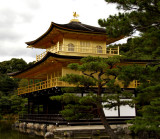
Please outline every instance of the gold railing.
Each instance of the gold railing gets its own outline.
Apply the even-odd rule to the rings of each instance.
[[[79,45],[71,45],[73,46],[65,45],[59,45],[59,43],[56,44],[58,45],[53,46],[53,48],[48,49],[44,52],[41,54],[36,56],[36,61],[38,61],[42,59],[46,54],[48,52],[56,53],[61,52],[77,53],[83,54],[87,54],[90,55],[88,54],[108,55],[119,55],[119,47],[115,48],[107,48],[105,49],[101,47],[83,47]]]
[[[75,85],[64,82],[59,80],[60,78],[61,77],[57,77],[50,79],[37,83],[30,85],[29,85],[26,87],[24,87],[18,88],[18,95],[29,93],[37,91],[46,89],[54,87],[67,87],[65,86],[70,87],[75,86]]]
[[[56,77],[51,79],[50,79],[37,83],[30,85],[29,85],[26,87],[24,87],[18,88],[18,95],[25,94],[37,91],[46,89],[54,87],[74,87],[77,85],[67,83],[67,82],[60,81],[60,77]],[[132,81],[128,87],[129,88],[136,88],[141,84],[136,80],[133,81],[133,83]],[[120,83],[122,82],[118,82],[118,83],[123,89],[123,84]]]

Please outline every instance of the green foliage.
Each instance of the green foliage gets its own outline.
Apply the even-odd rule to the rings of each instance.
[[[84,76],[72,74],[67,74],[66,76],[61,78],[62,81],[65,81],[71,84],[76,84],[77,86],[81,85],[94,86],[95,84],[95,83],[92,79],[92,78]]]
[[[63,109],[60,113],[65,117],[66,120],[72,121],[70,120],[86,119],[90,119],[94,117],[93,113],[93,109],[94,103],[93,98],[89,95],[83,97],[77,96],[79,95],[68,93],[66,93],[60,96],[54,96],[50,97],[50,99],[55,100],[61,101],[62,103],[66,104],[64,110]]]
[[[0,112],[2,115],[9,114],[16,114],[24,112],[25,113],[27,111],[25,105],[27,103],[27,99],[24,99],[18,96],[16,95],[18,94],[11,94],[13,95],[6,96],[2,95],[4,96],[0,97]]]
[[[24,113],[23,114],[27,112],[27,107],[24,105],[26,105],[28,101],[26,97],[26,99],[24,99],[16,95],[12,95],[10,98],[11,106],[10,104],[11,112],[11,113],[18,114],[16,113],[20,114]]]
[[[77,88],[67,88],[63,90],[65,93],[61,96],[52,96],[51,99],[53,100],[57,100],[62,102],[66,105],[64,110],[61,112],[64,117],[69,120],[84,118],[90,118],[88,117],[93,118],[93,114],[97,116],[97,109],[99,108],[103,109],[102,103],[105,104],[104,107],[109,109],[114,108],[121,105],[128,105],[133,106],[133,102],[131,101],[120,101],[120,98],[132,98],[133,94],[126,92],[122,91],[118,84],[116,84],[116,80],[120,73],[120,68],[116,67],[122,57],[110,57],[106,59],[104,58],[97,57],[93,57],[89,56],[90,57],[82,58],[81,60],[81,64],[75,63],[67,65],[69,66],[67,67],[73,70],[77,70],[82,72],[82,75],[74,74],[68,74],[60,79],[63,81],[68,82],[68,83],[77,85]],[[79,94],[86,94],[82,97],[83,96],[74,95],[74,94],[79,92]],[[72,92],[72,94],[68,94],[65,92]],[[98,88],[96,87],[94,86],[98,86]]]
[[[26,87],[28,84],[28,80],[26,79],[21,79],[19,82],[18,87]]]
[[[93,119],[91,118],[95,116],[94,115],[90,113],[91,109],[91,106],[86,106],[78,104],[72,105],[73,104],[69,104],[65,106],[64,110],[61,111],[61,113],[64,117],[65,115],[66,120],[72,121],[72,120],[87,119]]]
[[[145,33],[141,33],[139,37],[132,38],[128,39],[127,43],[120,46],[120,54],[125,55],[129,58],[132,59],[160,59],[160,55],[159,57],[160,51],[160,39],[159,41],[160,35],[160,30],[155,29],[153,28],[149,28]]]
[[[0,73],[4,74],[12,72],[20,71],[27,67],[27,63],[22,59],[20,59],[12,58],[11,60],[7,61],[0,62]]]
[[[0,91],[4,92],[6,94],[12,91],[17,88],[18,84],[17,86],[17,81],[11,78],[4,74],[0,74]]]
[[[60,96],[54,96],[50,97],[50,99],[55,100],[61,101],[63,103],[67,103],[65,104],[71,103],[78,102],[80,98],[77,96],[73,94],[69,93],[66,93]]]
[[[106,90],[104,94],[103,93],[102,102],[105,104],[104,107],[109,109],[114,108],[116,109],[118,105],[119,106],[124,105],[128,105],[132,107],[134,106],[134,105],[133,101],[129,100],[120,101],[120,97],[122,99],[132,99],[134,98],[133,94],[127,91],[122,91],[119,85],[115,84],[115,80],[111,80],[111,81],[107,83]]]
[[[121,35],[119,36],[123,35],[132,34],[134,30],[137,30],[141,32],[145,32],[152,27],[158,29],[159,29],[160,25],[159,23],[160,11],[160,7],[159,9],[160,2],[156,0],[126,0],[128,1],[120,0],[104,0],[108,3],[113,3],[117,4],[117,8],[123,10],[124,13],[119,13],[119,14],[114,16],[110,16],[107,20],[103,19],[100,19],[99,22],[103,27],[106,27],[107,32],[108,30],[107,34],[114,36],[113,34],[117,32],[118,35],[115,36]],[[109,30],[112,30],[110,33]],[[121,33],[118,32],[121,31]],[[115,24],[118,23],[117,25]]]
[[[136,119],[132,121],[133,125],[131,129],[136,133],[145,132],[150,133],[148,134],[154,133],[155,136],[159,136],[159,131],[160,119],[159,117],[160,113],[159,109],[160,99],[159,100],[160,92],[160,86],[159,84],[160,80],[159,63],[153,63],[149,64],[145,67],[143,67],[136,65],[133,67],[125,66],[125,67],[121,69],[122,74],[119,77],[119,79],[122,79],[126,81],[124,82],[128,83],[133,79],[139,80],[140,84],[136,90],[137,97],[133,100],[136,105],[136,107],[138,111],[138,117],[136,117]],[[128,84],[126,84],[127,87]]]
[[[159,98],[152,100],[149,105],[144,106],[142,110],[142,117],[136,117],[136,119],[131,122],[135,125],[131,126],[131,130],[132,130],[136,133],[143,131],[148,131],[148,133],[154,133],[155,136],[159,136],[160,138],[160,126],[159,128],[160,124],[160,98]]]
[[[142,108],[140,110],[144,107],[143,106],[151,104],[150,103],[150,102],[157,98],[159,98],[160,94],[160,86],[159,84],[155,85],[147,84],[149,85],[144,84],[146,85],[141,85],[137,90],[138,95],[135,99],[136,104],[137,102],[137,107],[138,107]]]
[[[138,80],[139,82],[143,82],[149,79],[145,76],[149,73],[149,72],[147,68],[140,65],[135,65],[129,66],[131,65],[125,65],[127,66],[123,66],[119,67],[120,71],[121,74],[118,76],[118,78],[120,81],[121,79],[125,87],[128,87],[129,83],[134,80]]]
[[[129,14],[127,13],[120,13],[117,15],[113,15],[115,16],[110,15],[109,18],[105,19],[107,20],[103,19],[99,19],[98,23],[103,27],[106,27],[106,31],[108,35],[109,33],[110,37],[114,37],[115,37],[115,38],[123,35],[124,36],[128,36],[132,34],[133,34],[133,28],[131,24],[131,22],[128,17]]]
[[[160,59],[160,1],[158,0],[104,0],[108,3],[116,4],[118,9],[122,11],[117,15],[111,16],[107,19],[99,19],[99,23],[102,27],[106,27],[106,32],[109,36],[114,37],[130,36],[126,44],[120,44],[120,54],[125,56],[129,59],[147,60],[156,59]],[[137,133],[138,132],[145,131],[149,133],[152,132],[159,136],[160,130],[159,132],[159,127],[160,123],[159,116],[160,115],[159,110],[160,102],[159,98],[160,94],[160,85],[159,87],[160,80],[159,63],[157,60],[157,63],[153,63],[145,67],[141,67],[136,65],[134,67],[126,66],[124,68],[120,68],[121,73],[118,78],[123,81],[126,88],[133,79],[139,80],[140,84],[136,90],[137,97],[133,100],[136,104],[136,108],[138,109],[138,114],[142,117],[137,117],[133,123],[132,130]],[[137,30],[139,32],[139,36],[136,37],[132,36]],[[115,47],[115,45],[112,45],[108,47]]]
[[[27,112],[26,107],[27,99],[24,99],[19,96],[17,96],[17,92],[14,90],[16,90],[18,86],[23,86],[29,83],[25,80],[21,80],[20,83],[18,79],[16,79],[10,78],[7,74],[7,73],[12,72],[20,71],[27,67],[32,65],[34,63],[27,64],[23,59],[19,59],[13,58],[11,60],[7,61],[0,62],[0,115],[12,114],[25,113]]]
[[[97,83],[101,83],[103,87],[110,79],[109,75],[111,75],[115,78],[117,77],[118,71],[117,69],[112,69],[116,64],[120,62],[120,57],[114,57],[106,59],[105,58],[95,57],[88,56],[88,57],[80,59],[82,64],[69,64],[68,67],[73,70],[77,70],[82,71],[83,75],[68,74],[64,77],[62,79],[63,81],[67,81],[67,82],[79,85],[89,86],[93,86],[99,84]],[[105,77],[103,76],[106,75]]]
[[[102,27],[106,27],[106,32],[109,36],[114,37],[130,36],[133,38],[129,38],[127,43],[125,44],[120,45],[120,54],[126,56],[130,59],[160,59],[160,29],[160,2],[156,0],[108,0],[104,0],[108,3],[110,3],[117,4],[117,8],[121,10],[122,11],[118,15],[110,16],[106,19],[99,19],[99,23]],[[137,31],[140,33],[138,37],[133,37],[132,35]]]

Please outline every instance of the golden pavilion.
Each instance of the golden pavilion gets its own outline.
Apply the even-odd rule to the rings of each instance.
[[[123,38],[123,36],[118,38],[110,38],[106,33],[105,29],[88,25],[82,23],[77,19],[73,19],[67,24],[59,24],[52,22],[49,28],[45,33],[35,40],[26,43],[28,48],[33,48],[46,49],[42,54],[36,56],[36,62],[30,67],[22,71],[18,71],[18,72],[10,74],[13,78],[26,79],[30,82],[31,81],[33,82],[25,87],[18,88],[18,95],[23,97],[28,98],[28,115],[39,114],[37,115],[43,114],[43,116],[49,114],[59,114],[59,111],[63,109],[63,105],[59,102],[50,100],[49,97],[54,95],[58,95],[62,94],[61,88],[66,87],[73,87],[75,86],[59,80],[59,78],[67,74],[68,73],[72,73],[81,74],[81,72],[71,70],[67,68],[67,65],[71,63],[79,63],[81,58],[88,56],[99,57],[107,58],[112,56],[119,55],[119,47],[115,48],[106,48],[107,45],[119,40]],[[123,106],[117,110],[105,110],[106,116],[117,117],[129,116],[132,117],[136,115],[135,109],[128,106]],[[128,88],[132,90],[138,86],[139,82],[135,81],[130,84]],[[124,61],[125,64],[130,64],[134,63],[134,61]],[[147,61],[140,61],[139,64],[145,64]],[[124,84],[121,84],[122,89]],[[26,117],[21,118],[23,119],[27,119]],[[33,116],[31,119],[34,120]],[[127,113],[124,111],[128,111]]]

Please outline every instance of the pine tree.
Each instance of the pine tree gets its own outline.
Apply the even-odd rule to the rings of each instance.
[[[70,64],[69,63],[68,67],[73,70],[77,70],[82,72],[82,75],[74,74],[68,74],[60,79],[71,84],[75,84],[79,88],[83,88],[85,93],[89,93],[88,95],[80,98],[80,97],[69,94],[69,96],[66,94],[62,95],[64,96],[51,97],[51,99],[57,99],[61,100],[61,102],[69,103],[62,112],[64,115],[71,119],[85,118],[89,118],[94,117],[93,113],[90,111],[96,108],[96,110],[105,128],[105,130],[112,139],[116,139],[118,138],[111,128],[105,116],[103,108],[105,107],[110,108],[114,108],[121,105],[131,105],[133,104],[129,101],[120,101],[120,98],[131,98],[133,94],[127,93],[122,91],[120,87],[116,82],[119,74],[119,69],[117,65],[120,61],[120,57],[111,57],[107,58],[93,57],[88,56],[90,57],[82,58],[81,60],[81,64],[76,63]],[[106,104],[103,106],[104,102]]]
[[[158,0],[104,0],[108,3],[117,4],[117,8],[122,11],[122,12],[117,15],[112,16],[112,14],[109,18],[105,19],[99,19],[99,23],[101,26],[106,28],[106,32],[112,37],[115,37],[124,36],[124,37],[132,36],[127,43],[122,45],[120,48],[120,52],[121,54],[133,59],[158,59],[160,58],[159,54],[160,54],[160,7],[160,1]],[[132,35],[137,31],[139,32],[139,36],[137,37],[133,37]]]
[[[134,132],[138,134],[139,132],[139,135],[144,136],[144,135],[142,134],[147,133],[147,137],[144,138],[146,139],[150,137],[154,138],[159,139],[160,135],[160,126],[159,128],[160,124],[160,98],[155,98],[157,99],[152,100],[149,105],[144,106],[142,110],[142,116],[137,116],[135,120],[133,120],[133,126],[131,128]]]
[[[145,66],[140,66],[136,65],[131,67],[132,66],[126,66],[122,68],[121,67],[119,79],[120,80],[126,81],[124,83],[125,86],[128,86],[128,83],[134,79],[139,81],[140,84],[139,85],[135,90],[135,91],[137,95],[134,99],[134,103],[136,104],[137,112],[137,117],[131,122],[133,125],[130,129],[134,131],[133,132],[140,135],[140,138],[145,138],[145,139],[151,135],[155,137],[155,138],[160,136],[159,133],[159,125],[160,121],[159,114],[159,107],[160,87],[160,78],[159,63],[155,62],[153,63],[148,64]]]
[[[111,37],[120,37],[118,36],[129,37],[126,44],[120,44],[120,54],[125,56],[130,59],[141,59],[145,60],[150,59],[160,59],[160,4],[160,0],[104,0],[108,3],[117,4],[117,9],[121,10],[121,13],[111,16],[107,19],[99,19],[99,24],[106,29],[107,34]],[[151,114],[151,110],[155,109],[158,105],[159,97],[159,82],[160,84],[159,75],[159,63],[158,61],[147,66],[142,69],[138,68],[127,70],[131,68],[123,69],[124,74],[121,75],[120,79],[126,79],[125,81],[126,87],[128,83],[133,78],[135,78],[141,82],[140,86],[136,89],[137,97],[135,98],[135,102],[138,109],[138,113],[140,117],[135,120],[133,128],[135,132],[142,130],[148,132],[151,128],[156,134],[158,129],[157,124],[160,120],[158,119],[154,120],[158,122],[152,122],[152,118],[158,117],[159,115],[158,110],[155,114]],[[139,36],[133,37],[135,32],[139,32]],[[152,103],[154,102],[158,103],[155,105]],[[113,45],[109,47],[114,47]],[[147,117],[150,116],[150,118]]]

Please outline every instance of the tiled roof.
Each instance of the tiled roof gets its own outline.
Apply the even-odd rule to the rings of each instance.
[[[79,32],[91,34],[101,34],[105,35],[106,33],[105,29],[104,28],[96,27],[84,24],[83,24],[80,22],[72,22],[74,21],[71,22],[67,24],[59,24],[52,22],[48,30],[41,36],[35,40],[34,41],[26,42],[27,45],[33,45],[40,40],[46,36],[51,32],[53,28],[58,28],[58,29],[70,31],[75,32]]]
[[[55,58],[66,59],[72,59],[77,60],[75,59],[80,60],[81,58],[85,58],[84,57],[78,56],[70,56],[60,55],[53,53],[49,52],[45,55],[46,56],[42,58],[42,59],[31,66],[22,71],[15,72],[11,73],[8,73],[9,76],[15,76],[20,74],[33,68],[39,65],[48,59],[50,56]],[[129,62],[142,63],[140,62],[144,63],[148,64],[148,63],[160,61],[160,60],[134,60],[128,59],[124,59],[120,61],[123,63],[124,62]]]
[[[106,32],[104,28],[96,27],[84,24],[83,24],[80,22],[71,22],[67,24],[59,24],[53,23],[54,25],[60,28],[67,29],[65,30],[70,29],[76,31],[82,32],[81,31],[83,32],[84,31],[92,33],[106,33]]]

